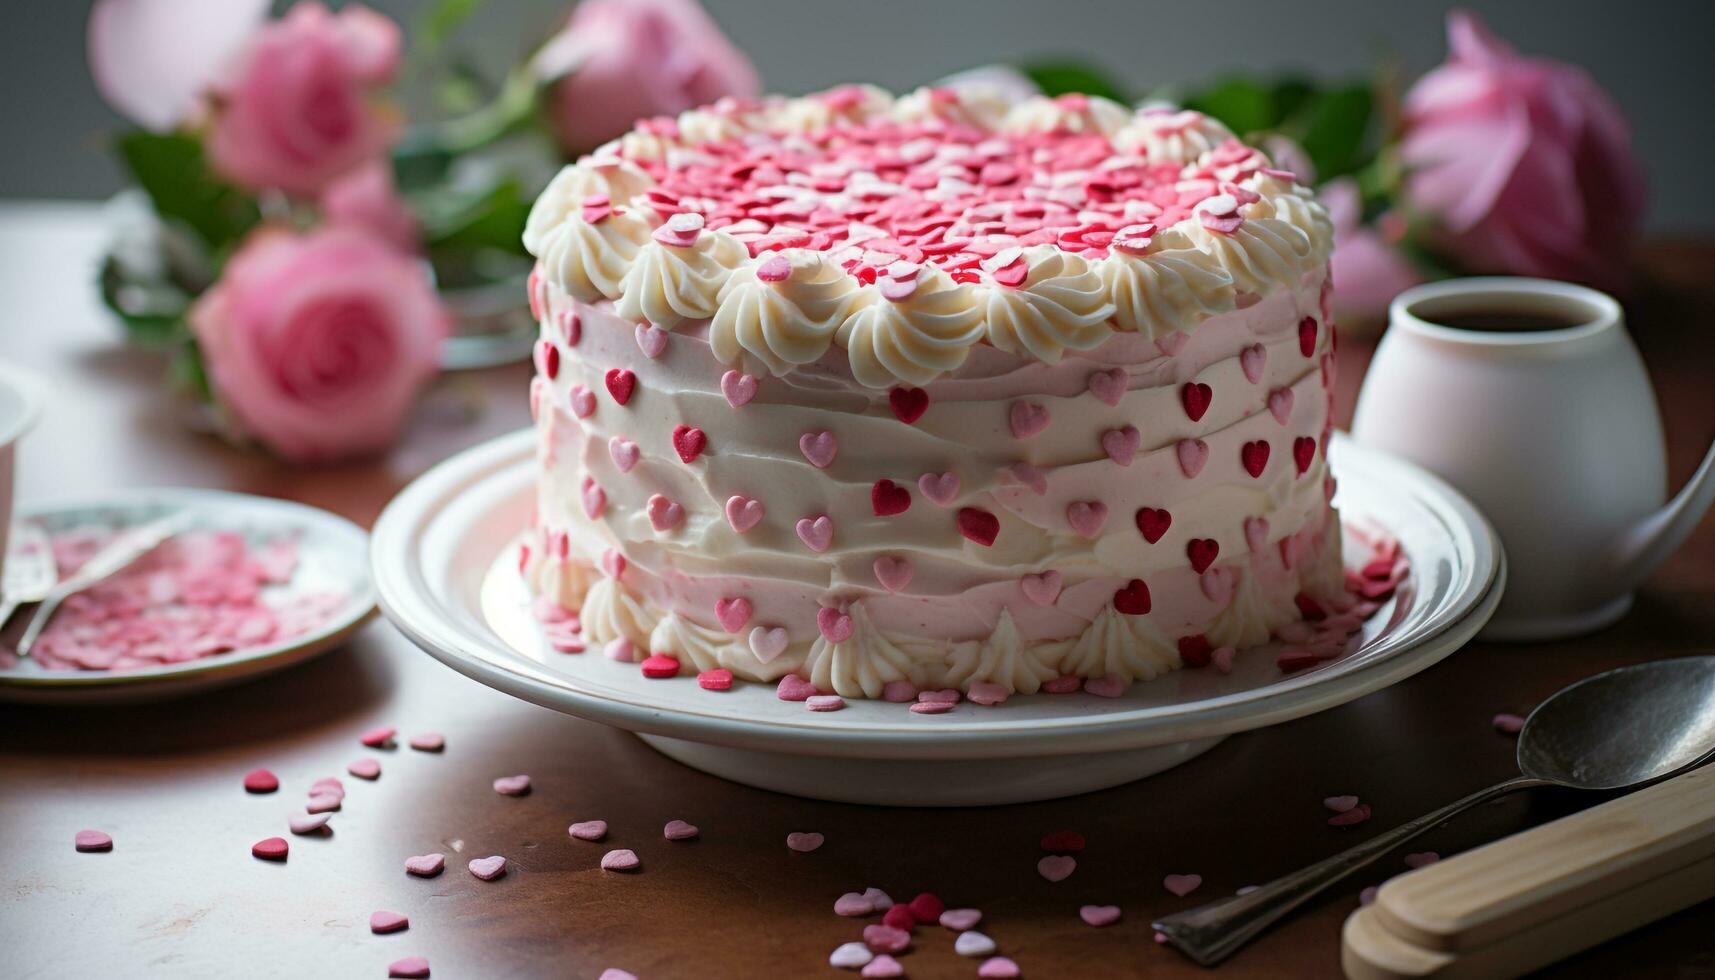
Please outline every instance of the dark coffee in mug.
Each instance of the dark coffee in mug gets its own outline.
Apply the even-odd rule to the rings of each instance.
[[[1482,332],[1534,332],[1567,329],[1589,323],[1589,318],[1575,315],[1572,310],[1526,309],[1497,306],[1492,308],[1474,307],[1430,312],[1422,310],[1416,311],[1421,318],[1438,325],[1463,330]]]

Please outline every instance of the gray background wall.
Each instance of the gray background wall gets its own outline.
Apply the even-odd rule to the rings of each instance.
[[[989,61],[1072,54],[1093,60],[1140,89],[1166,81],[1206,79],[1235,68],[1335,76],[1367,71],[1381,52],[1392,52],[1413,75],[1442,58],[1444,3],[1395,0],[867,0],[705,0],[716,19],[755,60],[770,90],[800,92],[847,80],[874,80],[901,91],[952,70]],[[1471,3],[1496,31],[1523,49],[1582,64],[1613,93],[1630,117],[1654,186],[1650,226],[1665,231],[1715,230],[1715,197],[1708,189],[1715,148],[1715,115],[1709,108],[1715,70],[1707,45],[1715,33],[1715,4],[1699,0],[1614,3],[1610,0],[1477,0]],[[96,197],[115,190],[120,178],[103,153],[103,135],[119,123],[94,92],[84,61],[83,32],[88,0],[5,0],[0,26],[0,197]],[[491,0],[455,44],[483,63],[503,66],[555,23],[566,5],[560,0]],[[371,4],[411,26],[428,5],[424,0],[371,0]]]

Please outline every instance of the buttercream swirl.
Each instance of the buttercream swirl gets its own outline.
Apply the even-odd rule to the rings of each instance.
[[[1246,570],[1235,566],[1231,570],[1238,578],[1227,606],[1220,611],[1204,631],[1205,636],[1214,647],[1231,646],[1237,649],[1252,647],[1268,641],[1274,627],[1297,618],[1295,607],[1289,603],[1284,607],[1270,605],[1267,597],[1255,582],[1255,577]]]
[[[1028,694],[1036,692],[1042,683],[1058,675],[1056,667],[1041,655],[1045,652],[1054,653],[1050,645],[1040,644],[1033,646],[1024,640],[1014,623],[1009,609],[1003,608],[994,630],[986,640],[961,642],[953,648],[942,682],[966,691],[973,682],[987,681],[998,684],[1016,693]]]
[[[1220,121],[1195,110],[1183,110],[1169,106],[1155,106],[1139,110],[1131,120],[1114,134],[1113,141],[1117,149],[1142,155],[1152,163],[1192,164],[1213,149],[1234,138],[1234,134]]]
[[[641,249],[649,242],[651,227],[645,212],[632,208],[618,208],[592,224],[575,213],[565,217],[538,240],[536,254],[541,256],[545,272],[549,279],[575,298],[586,303],[620,296],[623,280],[633,268]]]
[[[1113,335],[1108,322],[1115,310],[1100,275],[1080,256],[1063,252],[1049,244],[1026,248],[1022,257],[1029,270],[1024,282],[1016,288],[986,282],[975,288],[987,325],[987,340],[997,349],[1011,353],[1027,353],[1047,363],[1057,363],[1066,349],[1084,350],[1096,347]]]
[[[651,617],[641,602],[631,596],[620,584],[610,577],[601,577],[590,586],[581,607],[580,616],[584,636],[593,642],[604,643],[621,638],[629,640],[646,653],[647,645],[652,628]]]
[[[1193,218],[1183,224],[1193,241],[1215,258],[1230,275],[1236,287],[1258,296],[1265,295],[1277,285],[1294,282],[1323,262],[1307,233],[1288,221],[1277,218],[1247,218],[1232,232],[1214,231]]]
[[[743,359],[762,365],[775,376],[784,375],[794,367],[820,358],[829,348],[858,291],[857,281],[819,253],[795,249],[774,253],[788,266],[785,279],[766,280],[757,274],[766,267],[769,277],[780,274],[779,262],[769,266],[770,257],[734,272],[721,290],[718,309],[709,327],[709,340],[714,357],[729,365]]]
[[[902,298],[886,299],[876,285],[862,288],[858,299],[859,307],[845,318],[838,331],[837,340],[847,350],[854,378],[868,388],[887,388],[900,382],[920,386],[962,365],[985,330],[981,311],[971,286],[956,282],[943,270],[925,265],[916,274],[914,290]]]
[[[740,678],[753,681],[773,681],[794,669],[798,663],[795,657],[783,655],[764,663],[755,656],[741,639],[718,629],[703,626],[670,611],[658,621],[649,636],[648,649],[651,653],[664,653],[683,661],[689,661],[691,667],[699,672],[723,668],[730,670]]]
[[[1261,196],[1259,200],[1241,209],[1248,217],[1279,219],[1304,232],[1311,242],[1315,265],[1326,261],[1332,249],[1333,235],[1332,221],[1312,192],[1293,181],[1267,173],[1258,173],[1241,184]]]
[[[543,256],[544,238],[569,217],[579,214],[584,202],[594,195],[606,195],[613,205],[627,204],[645,192],[654,182],[646,173],[634,164],[616,157],[587,157],[560,170],[534,202],[527,218],[522,241],[532,255]]]
[[[819,691],[832,691],[845,697],[879,698],[888,681],[905,680],[921,687],[926,678],[925,668],[917,659],[886,637],[873,623],[860,601],[851,605],[847,611],[852,621],[852,631],[848,639],[835,643],[820,635],[813,642],[803,662],[802,671]]]
[[[1234,309],[1236,299],[1233,277],[1213,255],[1200,249],[1185,233],[1172,228],[1155,235],[1143,256],[1114,249],[1099,265],[1099,273],[1115,308],[1114,323],[1121,329],[1137,331],[1154,338],[1175,331],[1191,332],[1206,317]]]
[[[1002,124],[1002,133],[1069,133],[1111,136],[1131,121],[1131,113],[1125,106],[1103,97],[1069,94],[1051,98],[1044,96],[1024,100],[1011,108]]]
[[[537,593],[550,599],[563,608],[575,610],[583,606],[590,588],[601,577],[594,566],[578,559],[559,559],[539,558],[533,579]]]
[[[648,322],[670,331],[684,321],[711,318],[718,308],[718,296],[733,271],[748,260],[748,249],[735,238],[721,231],[701,231],[691,245],[681,246],[650,240],[639,249],[629,271],[623,276],[615,313],[628,320]]]
[[[1057,658],[1061,673],[1074,673],[1084,677],[1099,677],[1115,673],[1125,682],[1151,679],[1180,665],[1180,658],[1173,646],[1147,622],[1147,617],[1122,614],[1109,605],[1090,623],[1079,637],[1067,645]]]

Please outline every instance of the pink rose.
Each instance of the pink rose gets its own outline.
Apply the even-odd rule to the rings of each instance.
[[[147,129],[164,132],[180,126],[196,114],[211,83],[258,29],[267,13],[268,0],[96,0],[87,23],[87,55],[98,90],[115,110]]]
[[[1423,281],[1421,275],[1396,247],[1400,235],[1384,235],[1384,230],[1403,232],[1398,216],[1385,216],[1373,227],[1362,224],[1362,204],[1358,187],[1352,178],[1338,178],[1323,186],[1318,194],[1334,226],[1334,249],[1331,261],[1334,309],[1342,327],[1361,332],[1384,323],[1388,306],[1397,294]]]
[[[403,253],[416,253],[421,250],[420,223],[396,192],[392,167],[383,158],[361,166],[336,179],[323,190],[320,202],[324,222],[332,225],[352,227],[369,231]]]
[[[1639,164],[1631,151],[1629,127],[1616,105],[1580,68],[1544,59],[1522,57],[1490,33],[1469,12],[1455,11],[1448,18],[1450,60],[1421,78],[1406,96],[1402,156],[1410,174],[1406,189],[1409,203],[1439,219],[1441,243],[1460,266],[1475,272],[1500,272],[1576,280],[1608,287],[1624,280],[1627,252],[1643,211],[1645,192]]]
[[[390,445],[402,426],[417,390],[435,374],[448,320],[419,260],[399,253],[372,235],[345,228],[326,228],[301,235],[267,227],[251,235],[228,262],[219,280],[199,298],[189,317],[218,400],[242,428],[279,455],[297,461],[321,461],[374,453]]]
[[[640,118],[673,114],[729,96],[753,97],[761,90],[756,70],[694,0],[582,0],[562,32],[546,44],[537,61],[538,70],[550,76],[569,70],[551,92],[550,120],[568,154],[586,150],[625,133]]]
[[[227,80],[216,88],[217,107],[207,147],[214,169],[239,185],[254,190],[277,188],[298,196],[312,196],[336,177],[381,154],[391,141],[398,125],[373,102],[374,90],[391,81],[399,65],[401,38],[395,23],[361,6],[348,5],[335,16],[322,4],[305,0],[258,33]]]

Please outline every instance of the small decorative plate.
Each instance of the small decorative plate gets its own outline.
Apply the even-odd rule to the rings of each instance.
[[[1336,659],[1299,673],[1282,674],[1271,655],[1256,650],[1239,657],[1231,674],[1182,669],[1108,699],[1085,694],[1016,696],[995,708],[964,704],[946,715],[916,715],[898,704],[857,700],[838,712],[814,713],[776,698],[773,684],[740,683],[725,693],[704,692],[688,674],[671,680],[646,680],[635,665],[552,651],[532,615],[530,597],[518,572],[515,548],[535,489],[534,436],[527,431],[496,439],[447,460],[412,483],[386,509],[373,531],[373,569],[383,611],[407,636],[437,659],[476,680],[529,701],[635,732],[668,756],[718,776],[782,792],[833,800],[898,805],[974,805],[1052,798],[1104,788],[1149,775],[1196,756],[1230,733],[1263,727],[1333,707],[1398,682],[1458,650],[1486,622],[1499,600],[1505,576],[1501,546],[1485,519],[1449,486],[1416,467],[1337,435],[1330,452],[1340,487],[1335,501],[1348,527],[1378,528],[1398,539],[1412,566],[1409,578]]]
[[[265,598],[273,604],[316,593],[335,593],[345,598],[319,625],[286,641],[175,663],[128,670],[84,670],[46,669],[32,656],[0,670],[0,701],[73,704],[162,700],[245,680],[297,663],[333,648],[362,626],[375,612],[374,591],[368,577],[367,536],[361,528],[331,513],[293,502],[214,490],[163,488],[124,491],[82,499],[20,504],[16,520],[33,522],[51,534],[83,527],[123,527],[142,523],[182,509],[191,515],[186,530],[236,531],[255,547],[285,535],[297,538],[297,563],[289,583],[267,587]],[[34,612],[33,604],[17,611],[11,632]]]

